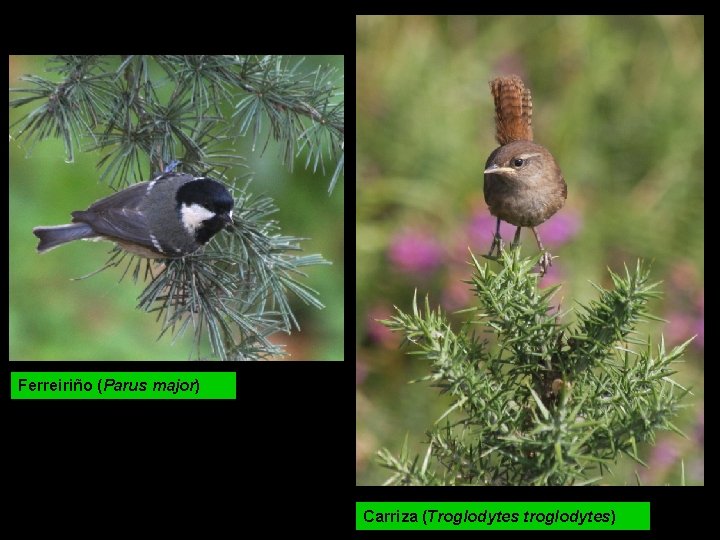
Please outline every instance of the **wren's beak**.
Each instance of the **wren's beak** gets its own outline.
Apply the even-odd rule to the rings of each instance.
[[[515,169],[508,167],[501,167],[497,164],[493,164],[484,171],[484,174],[501,174],[506,173],[515,172]]]

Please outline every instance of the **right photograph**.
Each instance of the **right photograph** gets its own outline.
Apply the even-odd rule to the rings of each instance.
[[[455,486],[704,485],[704,18],[700,16],[357,16],[356,21],[357,90],[356,485],[418,485]]]

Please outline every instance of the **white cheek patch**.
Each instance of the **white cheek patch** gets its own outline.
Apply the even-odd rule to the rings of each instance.
[[[183,204],[181,208],[181,216],[183,225],[188,232],[192,234],[201,226],[203,221],[213,218],[215,213],[200,205],[196,204],[189,205]]]

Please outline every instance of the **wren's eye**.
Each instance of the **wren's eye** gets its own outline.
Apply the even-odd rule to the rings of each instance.
[[[512,162],[513,166],[517,168],[521,167],[525,162],[525,160],[521,158],[514,158]]]

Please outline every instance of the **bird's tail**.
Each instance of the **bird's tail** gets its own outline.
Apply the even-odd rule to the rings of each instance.
[[[92,238],[97,236],[90,226],[84,223],[76,223],[72,224],[48,227],[37,227],[33,229],[33,234],[40,239],[37,249],[38,253],[43,253],[65,243],[70,242],[75,240]]]

